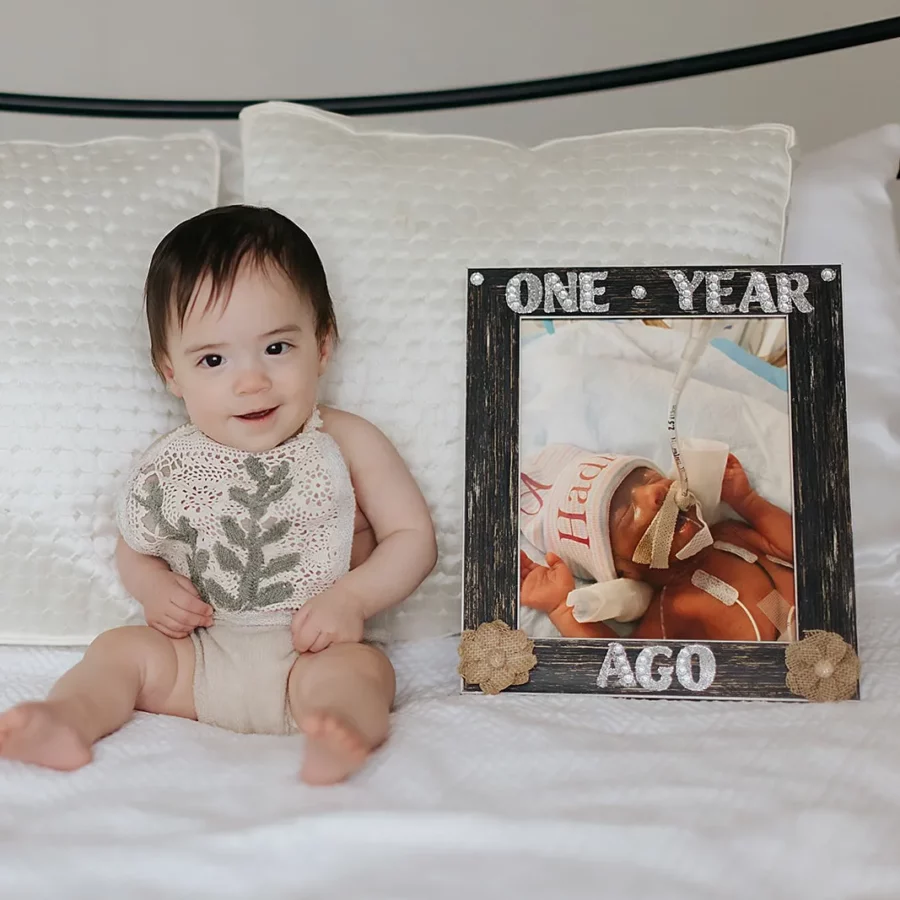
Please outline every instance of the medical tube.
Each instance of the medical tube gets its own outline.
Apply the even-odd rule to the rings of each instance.
[[[693,370],[709,343],[713,328],[713,319],[699,319],[691,321],[689,336],[681,356],[681,361],[670,396],[668,422],[669,439],[678,477],[679,489],[676,495],[676,501],[680,509],[685,510],[690,506],[689,486],[687,473],[681,454],[676,425],[678,406],[681,394]]]

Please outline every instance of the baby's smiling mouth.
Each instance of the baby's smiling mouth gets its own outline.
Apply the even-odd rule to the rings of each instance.
[[[237,416],[239,418],[243,420],[254,421],[264,419],[266,418],[278,408],[276,407],[268,408]]]

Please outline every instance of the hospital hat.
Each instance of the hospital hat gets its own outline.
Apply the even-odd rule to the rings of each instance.
[[[619,578],[610,541],[609,509],[614,493],[631,472],[644,467],[660,471],[651,460],[636,456],[595,453],[570,444],[551,444],[522,464],[520,474],[520,527],[525,537],[543,553],[556,553],[576,577],[596,584],[572,592],[569,602],[578,621],[597,621],[614,618],[629,621],[643,614],[652,596],[652,588],[640,581]]]

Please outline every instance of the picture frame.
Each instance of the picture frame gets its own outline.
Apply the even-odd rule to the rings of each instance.
[[[858,699],[858,667],[843,351],[841,273],[838,265],[809,266],[538,267],[469,269],[467,275],[467,336],[464,591],[460,673],[463,692],[589,693],[634,697],[787,701]],[[702,579],[694,568],[686,594],[707,602],[708,581],[725,587],[722,607],[744,608],[721,618],[754,627],[757,638],[736,640],[711,637],[715,628],[702,621],[694,638],[687,625],[679,636],[630,637],[627,632],[588,637],[548,636],[524,630],[521,592],[527,582],[522,544],[523,513],[520,406],[522,330],[542,323],[555,333],[564,326],[587,348],[594,344],[577,330],[614,324],[618,343],[625,331],[656,347],[659,337],[635,327],[666,324],[673,336],[701,320],[749,328],[751,319],[770,331],[783,322],[784,399],[789,417],[789,496],[793,565],[793,627],[789,640],[759,637],[767,627],[752,599],[740,602],[744,581],[750,598],[764,591],[763,575],[783,585],[783,573],[771,565],[764,532],[748,531],[752,546],[737,560],[708,548],[702,552],[727,572],[746,571],[746,575]],[[567,371],[564,354],[550,377],[538,376],[531,365],[524,378],[542,388]],[[581,393],[606,380],[607,360],[594,373],[580,372]],[[591,409],[602,411],[607,396],[622,407],[623,389],[611,384]],[[735,514],[708,532],[749,527],[749,520]],[[702,520],[699,504],[688,509],[691,526],[677,526],[687,534]],[[666,590],[651,588],[660,618],[673,605],[656,601]],[[660,433],[667,429],[665,405],[658,412]],[[669,487],[661,470],[652,477],[677,495],[673,482]],[[557,402],[545,406],[566,426]],[[553,612],[568,615],[571,599]],[[608,453],[609,447],[591,447],[589,452]],[[744,579],[737,590],[726,582]],[[585,536],[565,536],[587,543]]]

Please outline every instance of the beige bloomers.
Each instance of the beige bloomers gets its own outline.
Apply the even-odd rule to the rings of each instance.
[[[194,685],[194,700],[198,721],[241,733],[286,735],[298,731],[289,706],[288,680],[292,667],[298,656],[292,645],[291,612],[271,615],[252,623],[244,619],[217,620],[210,628],[197,628],[191,635],[195,651]]]

